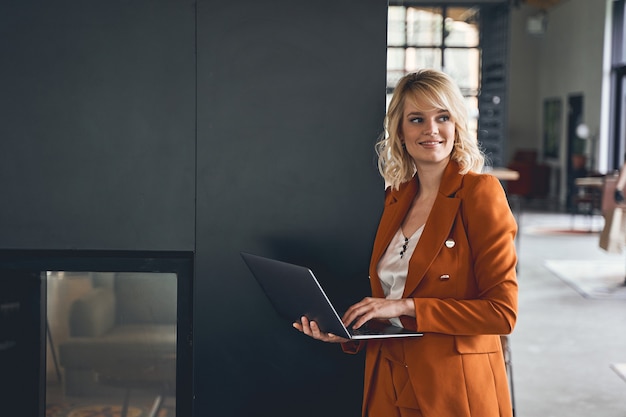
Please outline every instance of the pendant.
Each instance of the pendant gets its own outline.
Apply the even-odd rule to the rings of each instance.
[[[405,237],[405,240],[403,245],[402,246],[402,250],[400,252],[400,258],[402,259],[404,254],[405,254],[407,247],[409,239],[410,238]]]

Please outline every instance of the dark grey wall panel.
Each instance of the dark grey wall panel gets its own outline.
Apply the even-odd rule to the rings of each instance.
[[[8,0],[0,3],[0,113],[0,192],[3,202],[0,206],[0,248],[194,250],[195,146],[195,6],[192,1],[143,0],[139,1],[58,1]]]
[[[363,357],[342,354],[339,347],[312,342],[278,319],[239,257],[240,249],[313,266],[335,302],[346,305],[368,294],[367,266],[376,224],[382,207],[383,185],[377,174],[373,146],[381,130],[384,111],[387,2],[383,1],[329,0],[307,3],[283,0],[226,2],[214,0],[188,1],[152,0],[122,1],[60,0],[53,3],[31,0],[7,0],[0,3],[0,196],[0,249],[161,250],[195,251],[193,416],[281,416],[358,415],[360,410]]]
[[[363,357],[342,354],[339,347],[309,340],[278,319],[238,255],[242,250],[313,266],[334,300],[344,304],[369,294],[367,269],[372,242],[383,199],[383,184],[376,171],[374,145],[381,130],[385,97],[386,1],[328,0],[307,3],[282,0],[228,2],[205,0],[198,3],[198,198],[194,330],[195,409],[218,416],[287,416],[360,415]]]

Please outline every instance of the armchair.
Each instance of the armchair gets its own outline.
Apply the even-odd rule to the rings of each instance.
[[[92,395],[102,388],[99,382],[116,380],[118,386],[129,385],[162,383],[175,384],[177,297],[177,283],[175,274],[154,273],[92,273],[92,290],[72,303],[69,314],[70,339],[59,345],[59,361],[63,369],[66,395]]]

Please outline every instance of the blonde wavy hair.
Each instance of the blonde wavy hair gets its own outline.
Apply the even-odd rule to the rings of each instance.
[[[384,131],[379,142],[375,145],[378,158],[378,168],[387,185],[397,190],[401,183],[411,180],[416,170],[413,159],[404,148],[400,137],[402,120],[406,101],[411,100],[435,109],[442,109],[448,111],[455,124],[455,138],[451,158],[459,164],[461,175],[470,171],[481,172],[485,162],[485,157],[479,146],[477,138],[470,136],[468,128],[468,113],[464,98],[459,88],[450,76],[440,71],[431,69],[424,69],[406,75],[400,80],[392,96],[384,123]]]

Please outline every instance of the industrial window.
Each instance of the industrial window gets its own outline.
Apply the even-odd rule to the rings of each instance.
[[[442,70],[450,75],[458,84],[466,100],[470,115],[469,126],[470,132],[475,134],[488,157],[488,164],[501,167],[505,158],[506,105],[508,9],[508,3],[458,6],[442,4],[428,5],[422,3],[390,1],[388,19],[387,64],[387,103],[398,81],[403,75],[421,68],[432,68]]]
[[[480,83],[480,36],[478,19],[479,7],[452,7],[444,6],[434,7],[390,5],[388,15],[387,70],[387,92],[389,100],[398,81],[402,76],[412,71],[423,68],[432,68],[445,71],[457,82],[466,98],[471,118],[470,130],[477,131],[478,97]]]

